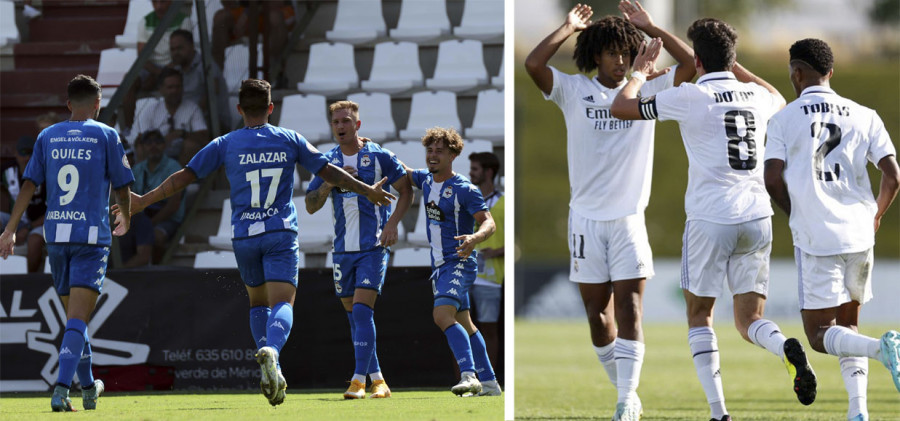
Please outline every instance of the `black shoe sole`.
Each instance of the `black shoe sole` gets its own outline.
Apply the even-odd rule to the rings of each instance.
[[[816,376],[806,357],[803,347],[797,339],[791,338],[784,343],[784,352],[785,358],[796,368],[796,375],[793,381],[793,388],[799,401],[804,405],[810,405],[815,401],[817,392],[816,390],[817,384]]]

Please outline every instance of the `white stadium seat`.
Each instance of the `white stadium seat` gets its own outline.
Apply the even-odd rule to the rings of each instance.
[[[483,90],[478,93],[473,123],[472,127],[466,129],[466,136],[472,138],[482,138],[497,142],[501,142],[504,137],[504,95],[502,91],[492,89],[488,90]]]
[[[283,97],[279,122],[279,126],[296,131],[310,142],[314,144],[332,139],[332,134],[329,122],[325,97],[320,95],[304,95],[296,94]]]
[[[397,267],[430,267],[431,261],[430,248],[426,247],[421,248],[417,247],[415,248],[406,248],[398,249],[393,252],[393,259],[390,266]]]
[[[241,82],[249,77],[249,46],[241,44],[237,44],[225,48],[224,78],[227,86],[228,93],[237,94],[240,88]],[[258,68],[262,68],[263,64],[263,48],[262,44],[257,44],[257,62]],[[257,78],[262,78],[262,72],[258,71]]]
[[[426,86],[430,89],[458,92],[473,88],[481,84],[486,84],[490,81],[483,59],[483,46],[481,42],[476,40],[448,40],[440,43],[434,77],[426,81]]]
[[[504,74],[505,58],[505,54],[503,54],[501,60],[501,65],[497,76],[491,77],[491,84],[498,88],[503,89],[504,85]]]
[[[415,169],[421,169],[426,167],[425,150],[420,141],[393,141],[383,143],[382,147],[387,149],[394,153],[401,161],[409,167]]]
[[[8,45],[18,43],[20,40],[20,34],[15,21],[15,4],[11,1],[0,1],[0,48],[4,47]]]
[[[453,127],[462,135],[462,128],[458,114],[457,107],[456,94],[452,92],[440,91],[436,92],[424,91],[412,95],[411,104],[411,110],[406,129],[400,131],[399,137],[404,140],[420,140],[425,133],[426,129],[437,126],[445,128]],[[424,148],[420,151],[424,158]]]
[[[195,255],[194,268],[196,269],[219,268],[238,268],[234,251],[223,251],[217,250],[215,251],[207,251],[199,252]]]
[[[113,48],[101,50],[98,74],[96,81],[101,85],[102,93],[101,106],[106,106],[118,87],[121,83],[124,77],[137,58],[137,52],[136,48]]]
[[[138,29],[139,23],[145,16],[154,10],[152,4],[151,0],[131,0],[128,4],[128,11],[126,19],[125,27],[121,35],[116,35],[115,40],[117,46],[124,48],[137,48]]]
[[[392,116],[390,95],[383,93],[358,93],[347,96],[347,99],[359,104],[361,126],[359,132],[360,136],[368,137],[379,143],[389,139],[396,139],[397,135],[396,127]]]
[[[0,259],[0,274],[6,275],[21,274],[27,274],[27,259],[25,256],[11,255],[4,259]]]
[[[446,0],[408,0],[402,2],[397,28],[390,31],[391,38],[404,41],[410,41],[418,43],[435,39],[450,33],[450,22],[446,10]]]
[[[454,28],[453,32],[455,36],[460,38],[486,40],[503,36],[504,28],[504,0],[466,0],[460,26]]]
[[[464,143],[461,155],[454,160],[452,165],[453,171],[464,176],[469,180],[470,164],[469,155],[473,153],[488,152],[493,152],[492,142],[485,140],[466,140]]]
[[[334,222],[332,204],[330,197],[325,203],[321,209],[311,215],[306,211],[305,199],[304,196],[293,197],[294,204],[297,210],[299,231],[299,246],[302,251],[308,253],[325,253],[333,248],[334,230]]]
[[[230,202],[230,198],[226,198],[223,202],[219,226],[217,234],[209,237],[209,244],[218,249],[229,250],[233,250],[232,240],[232,233],[231,218],[232,210]]]
[[[315,146],[320,152],[324,153],[329,151],[335,147],[338,146],[337,143],[333,142],[326,142],[318,144]]]
[[[297,89],[302,92],[318,94],[327,96],[339,94],[359,86],[359,78],[356,70],[353,46],[345,43],[329,43],[325,42],[310,45],[309,59],[304,81],[297,84]]]
[[[336,16],[332,30],[326,32],[326,38],[331,41],[347,42],[355,45],[371,41],[386,35],[387,31],[382,12],[382,0],[338,0]]]
[[[410,42],[386,42],[375,45],[372,70],[369,79],[361,83],[361,87],[367,91],[382,92],[391,94],[406,91],[416,87],[424,86],[423,75],[419,63],[418,45]]]
[[[408,234],[406,238],[407,243],[416,247],[424,247],[430,250],[430,248],[427,237],[428,222],[425,211],[425,206],[420,203],[417,207],[417,217],[414,229],[410,232]]]

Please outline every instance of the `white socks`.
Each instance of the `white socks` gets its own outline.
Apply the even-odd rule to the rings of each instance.
[[[748,328],[748,336],[754,344],[766,349],[770,352],[783,359],[784,345],[786,338],[781,332],[778,326],[772,321],[764,319],[760,319],[753,322]]]
[[[384,380],[384,378],[382,372],[378,371],[380,372],[373,373],[369,373],[369,376],[373,382],[377,380]]]
[[[712,418],[719,419],[727,414],[724,402],[724,396],[720,372],[720,361],[715,333],[711,327],[695,327],[688,330],[688,338],[696,371],[710,407]]]
[[[859,414],[868,414],[866,405],[867,391],[868,358],[863,357],[841,357],[840,362],[841,372],[849,398],[848,419],[856,416]]]
[[[601,347],[594,346],[595,353],[597,354],[599,360],[607,374],[612,384],[615,386],[617,385],[617,370],[614,350],[615,348],[616,340],[614,339],[611,343]]]
[[[645,350],[645,344],[636,341],[617,338],[614,344],[615,361],[617,378],[616,382],[618,393],[618,398],[617,403],[623,403],[628,397],[636,395],[636,390],[639,384],[640,376]]]
[[[833,355],[840,357],[866,357],[880,360],[881,355],[880,344],[879,340],[859,334],[848,328],[841,326],[832,326],[826,330],[823,343],[827,353]]]

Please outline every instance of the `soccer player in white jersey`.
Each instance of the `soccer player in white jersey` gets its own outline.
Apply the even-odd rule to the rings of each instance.
[[[685,296],[689,329],[688,338],[698,376],[705,391],[713,420],[729,420],[722,390],[717,341],[712,326],[713,307],[726,279],[733,296],[735,325],[745,340],[764,348],[783,360],[793,380],[793,387],[801,403],[808,405],[815,400],[816,380],[799,340],[786,338],[775,323],[762,318],[768,287],[772,208],[765,190],[759,158],[763,151],[766,123],[771,116],[784,106],[784,99],[774,87],[751,73],[736,62],[735,47],[737,36],[730,24],[714,19],[706,18],[695,21],[687,31],[695,53],[695,65],[700,76],[695,84],[687,83],[649,97],[637,98],[645,77],[653,71],[663,40],[655,39],[644,46],[635,61],[635,75],[621,91],[612,106],[612,115],[624,119],[653,119],[678,121],[689,162],[685,208],[687,219],[683,240],[682,273],[681,286]]]
[[[413,200],[412,188],[402,164],[392,152],[357,134],[361,124],[358,104],[351,101],[339,101],[330,105],[331,127],[338,146],[324,153],[329,161],[365,183],[373,184],[383,177],[387,177],[386,184],[391,185],[397,190],[399,197],[394,213],[389,206],[380,207],[369,201],[362,195],[336,187],[316,175],[309,185],[305,201],[308,213],[314,213],[323,207],[328,198],[332,198],[335,234],[333,257],[333,271],[336,294],[340,299],[349,319],[356,363],[353,377],[344,395],[345,399],[360,399],[365,397],[366,375],[372,378],[371,398],[386,398],[392,395],[381,371],[376,352],[376,330],[374,320],[374,304],[384,285],[390,248],[398,239],[398,226]]]
[[[22,186],[12,211],[12,216],[0,238],[0,254],[4,259],[13,252],[17,225],[38,185],[45,184],[47,191],[47,210],[44,227],[50,266],[55,289],[65,308],[67,321],[59,351],[58,377],[51,400],[51,410],[58,412],[75,411],[69,398],[71,383],[76,372],[82,386],[83,406],[86,410],[96,409],[97,401],[104,388],[103,382],[92,375],[92,355],[87,325],[98,299],[106,273],[111,235],[108,209],[110,188],[114,189],[117,204],[126,208],[130,202],[130,187],[134,179],[117,132],[105,124],[95,121],[101,102],[101,86],[89,76],[78,75],[69,82],[67,90],[67,105],[71,112],[69,120],[52,125],[41,132],[34,147],[32,157],[25,169]],[[123,236],[130,227],[130,215],[118,215],[112,235]]]
[[[339,187],[362,195],[376,205],[389,205],[394,196],[380,189],[386,178],[372,185],[368,185],[349,175],[342,169],[329,163],[327,158],[295,131],[268,124],[268,117],[274,109],[271,99],[271,85],[265,80],[250,79],[242,81],[237,109],[243,119],[245,127],[214,139],[197,153],[185,168],[173,174],[156,188],[142,196],[133,195],[130,210],[134,213],[177,193],[199,178],[205,178],[223,166],[231,188],[232,216],[232,242],[238,267],[249,297],[250,330],[258,349],[257,358],[261,371],[260,388],[272,406],[283,403],[287,385],[278,361],[280,353],[290,334],[293,322],[293,305],[298,284],[299,256],[297,216],[292,200],[293,170],[297,162],[314,174]]]
[[[790,80],[798,98],[772,117],[769,123],[765,159],[766,186],[774,202],[789,215],[799,276],[800,306],[806,335],[813,349],[839,357],[842,376],[849,396],[848,420],[868,420],[866,392],[869,357],[878,360],[889,369],[896,388],[900,391],[900,332],[888,331],[878,340],[857,333],[860,306],[873,297],[870,284],[875,234],[882,217],[900,190],[900,178],[895,149],[881,119],[874,111],[838,95],[828,84],[833,72],[833,54],[826,42],[816,39],[803,39],[790,46]],[[866,168],[867,160],[877,165],[883,173],[878,198],[873,196]]]
[[[494,234],[495,224],[481,193],[466,177],[453,171],[452,162],[462,153],[463,141],[456,130],[436,127],[428,129],[422,140],[426,153],[427,169],[406,169],[412,185],[423,191],[423,204],[427,217],[427,235],[431,250],[431,264],[433,271],[430,279],[434,298],[433,321],[444,332],[459,367],[461,381],[450,389],[453,393],[462,396],[497,396],[502,393],[489,359],[482,334],[473,324],[470,313],[469,290],[477,277],[477,258],[473,248]]]
[[[669,53],[680,63],[643,87],[642,94],[650,95],[692,79],[695,73],[691,50],[686,44],[656,25],[640,4],[623,1],[618,6],[626,18],[608,16],[591,23],[591,6],[579,4],[570,11],[564,23],[546,38],[530,53],[525,63],[527,71],[544,96],[558,105],[564,114],[567,130],[568,169],[571,191],[568,231],[570,254],[570,280],[578,284],[589,323],[594,350],[618,393],[614,419],[639,419],[642,409],[637,393],[644,350],[641,322],[643,291],[646,279],[654,275],[651,249],[647,236],[643,213],[649,200],[655,122],[618,120],[610,114],[610,104],[626,82],[626,75],[643,37],[639,30],[665,40]],[[546,64],[566,40],[579,30],[574,57],[580,71],[590,73],[597,69],[596,77],[566,74]]]

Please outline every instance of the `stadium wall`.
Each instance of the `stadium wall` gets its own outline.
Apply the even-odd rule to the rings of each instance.
[[[249,330],[247,294],[237,270],[179,270],[147,268],[140,270],[109,270],[89,329],[96,375],[106,382],[107,390],[159,390],[258,389],[259,367],[254,358],[255,348]],[[442,333],[432,322],[432,295],[428,268],[389,268],[384,292],[376,306],[379,362],[392,387],[447,387],[455,383],[455,363]],[[3,275],[0,290],[0,392],[50,390],[58,372],[57,353],[65,326],[65,316],[49,275]],[[353,371],[354,359],[347,316],[334,294],[331,270],[305,269],[300,271],[300,285],[294,307],[294,326],[280,358],[290,388],[344,388]],[[503,364],[495,364],[500,377]]]

